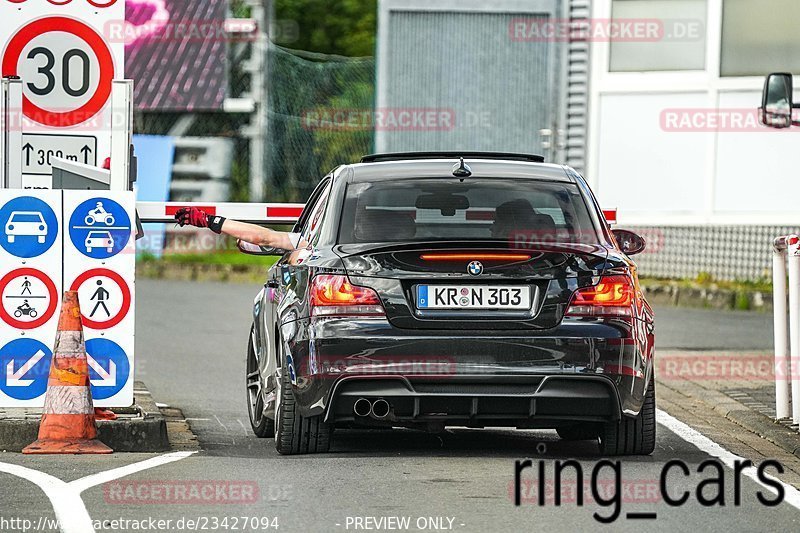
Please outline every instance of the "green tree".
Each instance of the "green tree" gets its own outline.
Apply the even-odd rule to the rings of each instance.
[[[377,0],[275,0],[275,15],[278,20],[292,20],[297,22],[299,32],[297,41],[289,43],[279,43],[291,48],[323,53],[355,57],[374,56],[377,18]]]

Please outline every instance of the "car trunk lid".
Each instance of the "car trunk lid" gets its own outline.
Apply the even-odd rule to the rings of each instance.
[[[336,248],[353,283],[371,287],[377,291],[386,309],[387,317],[395,327],[419,329],[515,329],[520,328],[545,329],[554,327],[560,323],[573,292],[580,287],[592,285],[593,279],[607,268],[608,249],[598,245],[574,244],[538,246],[527,249],[511,249],[487,243],[464,242],[379,245],[341,245]],[[437,306],[423,306],[426,291],[429,301],[438,298]],[[512,306],[518,297],[523,299],[522,306]],[[523,298],[526,290],[529,298]]]

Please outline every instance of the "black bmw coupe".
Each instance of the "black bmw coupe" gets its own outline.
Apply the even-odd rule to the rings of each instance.
[[[629,257],[645,249],[644,240],[632,232],[611,229],[585,180],[568,166],[545,164],[539,156],[486,153],[406,153],[367,156],[358,164],[340,166],[322,180],[310,198],[294,230],[302,235],[300,247],[294,251],[263,250],[259,253],[280,255],[256,301],[247,358],[248,407],[253,430],[260,437],[273,437],[280,454],[328,452],[334,429],[406,427],[439,432],[446,426],[552,428],[564,439],[596,440],[603,455],[651,454],[655,446],[654,314],[640,291],[636,267]]]

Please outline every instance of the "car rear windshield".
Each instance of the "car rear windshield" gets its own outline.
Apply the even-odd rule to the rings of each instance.
[[[402,242],[452,240],[503,241],[512,245],[537,242],[582,243],[598,243],[597,232],[584,199],[576,184],[534,180],[493,178],[469,178],[465,180],[433,178],[416,178],[348,184],[338,241],[342,244],[374,242]]]

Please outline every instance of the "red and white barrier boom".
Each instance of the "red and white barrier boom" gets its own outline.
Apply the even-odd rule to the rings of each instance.
[[[296,222],[303,210],[305,204],[295,203],[215,203],[185,202],[137,202],[137,212],[142,223],[170,223],[175,221],[174,216],[178,209],[185,207],[196,207],[210,214],[252,223],[270,225],[288,225]],[[609,224],[615,224],[617,219],[617,209],[607,209],[602,211]]]
[[[187,202],[137,202],[137,210],[140,220],[144,223],[170,223],[175,221],[174,215],[181,207],[196,207],[211,215],[220,216],[253,223],[281,225],[294,224],[302,212],[305,204],[281,203],[209,203]]]

